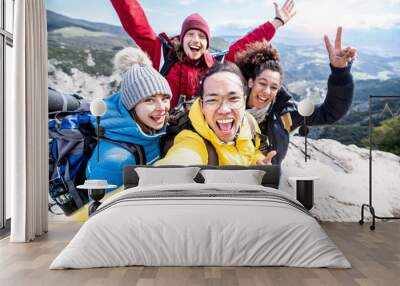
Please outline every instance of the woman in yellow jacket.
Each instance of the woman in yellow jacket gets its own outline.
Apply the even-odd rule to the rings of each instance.
[[[174,143],[164,158],[156,162],[155,165],[208,165],[208,153],[205,140],[212,144],[217,154],[219,165],[241,165],[270,164],[272,159],[276,152],[272,151],[265,156],[260,150],[260,139],[254,137],[252,128],[259,133],[260,131],[254,118],[245,112],[246,92],[246,86],[245,81],[238,67],[230,62],[216,65],[209,70],[200,84],[198,92],[199,97],[194,102],[189,112],[189,120],[194,130],[183,130],[174,138]]]

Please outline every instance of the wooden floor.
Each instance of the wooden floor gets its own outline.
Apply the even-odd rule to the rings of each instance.
[[[49,264],[74,235],[79,228],[81,224],[58,221],[50,223],[50,230],[48,234],[34,242],[27,244],[10,244],[7,238],[0,241],[0,285],[4,286],[31,285],[83,286],[90,285],[135,285],[139,286],[156,285],[176,286],[181,285],[258,285],[360,285],[380,285],[385,286],[400,285],[400,222],[378,222],[376,231],[370,231],[367,225],[360,226],[356,223],[327,223],[321,224],[332,239],[344,253],[352,264],[353,268],[348,270],[328,269],[313,269],[278,267],[135,267],[109,268],[82,270],[48,270]]]

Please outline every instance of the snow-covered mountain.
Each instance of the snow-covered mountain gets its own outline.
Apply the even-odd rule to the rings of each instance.
[[[48,85],[53,88],[67,94],[77,94],[89,100],[97,98],[103,98],[115,92],[120,82],[120,75],[116,73],[111,74],[110,76],[100,75],[92,75],[76,68],[71,68],[69,74],[56,67],[57,60],[50,58],[48,66],[49,72]],[[92,61],[92,64],[95,64],[89,53],[87,61]]]
[[[308,153],[311,158],[304,163],[304,137],[292,136],[289,151],[282,165],[282,176],[279,188],[295,197],[296,182],[288,179],[292,176],[315,176],[320,178],[314,182],[314,206],[311,212],[319,219],[323,221],[343,221],[354,222],[360,220],[361,205],[369,202],[369,150],[352,145],[344,145],[331,139],[308,140]],[[400,216],[400,157],[388,152],[373,151],[373,157],[372,168],[373,172],[372,181],[373,205],[378,216]],[[368,210],[365,213],[367,218],[371,217]]]

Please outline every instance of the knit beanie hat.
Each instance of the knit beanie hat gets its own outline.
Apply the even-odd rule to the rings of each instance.
[[[188,30],[192,29],[196,29],[201,31],[205,33],[207,38],[207,48],[209,48],[210,40],[210,32],[209,27],[204,18],[197,13],[196,13],[189,15],[184,21],[182,25],[180,36],[180,39],[182,43],[184,37]]]
[[[147,97],[159,94],[167,95],[172,97],[172,93],[169,85],[165,78],[156,70],[152,66],[152,62],[144,52],[137,48],[125,48],[117,53],[114,60],[114,65],[116,69],[120,73],[122,78],[121,85],[121,100],[126,109],[130,110],[134,108],[138,102]]]

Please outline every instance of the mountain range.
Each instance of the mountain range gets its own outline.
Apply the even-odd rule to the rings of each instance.
[[[343,45],[351,45],[365,52],[383,57],[396,57],[400,56],[400,24],[391,28],[386,29],[380,28],[357,28],[359,29],[344,28],[343,33]],[[307,36],[306,32],[292,29],[281,29],[275,36],[274,42],[282,43],[293,46],[310,46],[323,45],[323,39],[315,37]],[[214,33],[220,37],[227,38],[233,41],[237,39],[237,35],[243,35],[255,28],[253,27],[246,27],[231,25],[215,30]]]
[[[74,65],[89,72],[110,75],[112,71],[110,59],[115,52],[127,46],[134,46],[133,42],[121,27],[103,23],[96,23],[83,20],[70,18],[48,10],[47,14],[48,20],[49,46],[52,50],[51,58],[61,57],[64,63],[69,62],[65,67],[61,66],[66,73]],[[348,31],[350,41],[360,42],[359,46],[355,43],[351,43],[359,49],[358,58],[353,67],[353,74],[356,79],[379,79],[400,78],[400,29],[395,29],[391,31],[372,29],[364,31]],[[286,74],[286,83],[302,80],[325,80],[329,74],[328,61],[324,45],[306,38],[301,40],[295,35],[280,38],[278,33],[273,43],[280,51]],[[211,42],[211,51],[217,51],[226,50],[233,41],[237,40],[240,36],[232,35],[220,37],[212,37]],[[82,65],[82,57],[87,56],[80,51],[90,49],[95,62],[105,61],[110,67],[95,71]],[[388,53],[378,53],[383,47],[396,48],[397,56],[388,56]],[[61,48],[72,49],[68,53],[62,52]],[[380,45],[374,50],[374,45]],[[54,53],[61,53],[55,56]],[[372,38],[376,40],[367,40]]]

